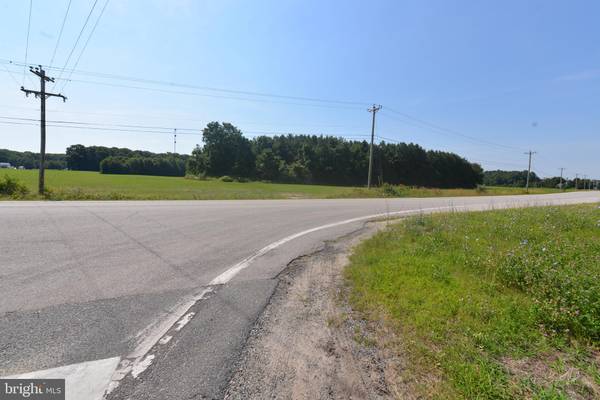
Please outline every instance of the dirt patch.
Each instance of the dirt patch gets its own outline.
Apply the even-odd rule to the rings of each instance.
[[[375,341],[365,323],[354,318],[350,309],[344,304],[342,271],[348,260],[348,254],[354,245],[373,234],[382,224],[367,224],[363,229],[338,240],[326,244],[323,250],[300,258],[291,263],[281,276],[279,286],[251,334],[225,394],[226,399],[376,399],[405,398],[398,390],[397,383],[392,387],[387,383],[395,380],[398,360],[385,357],[384,352],[374,345]]]
[[[555,353],[541,357],[537,357],[517,359],[506,357],[501,360],[503,364],[511,374],[514,380],[527,380],[538,386],[545,387],[562,387],[567,393],[570,399],[580,399],[591,400],[600,398],[600,387],[591,376],[581,369],[575,366],[577,364],[573,357],[567,354]]]

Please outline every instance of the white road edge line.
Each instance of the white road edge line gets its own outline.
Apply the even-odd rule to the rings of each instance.
[[[149,351],[161,340],[170,329],[183,318],[192,306],[212,292],[214,287],[226,284],[258,258],[275,249],[293,240],[311,233],[356,222],[411,215],[448,211],[471,210],[475,211],[479,210],[526,207],[534,205],[542,206],[549,205],[570,204],[572,201],[556,201],[538,202],[533,199],[528,199],[524,201],[518,200],[513,203],[495,204],[492,197],[489,203],[477,203],[465,205],[454,205],[424,208],[381,213],[348,219],[315,227],[290,235],[268,245],[231,267],[216,277],[198,294],[184,301],[178,305],[170,312],[168,317],[156,326],[150,326],[140,333],[137,337],[144,336],[142,342],[127,356],[121,361],[106,392],[106,396],[115,389],[123,378],[135,368],[137,376],[150,365],[153,355],[144,358]],[[572,203],[596,202],[598,198],[575,199]],[[138,373],[139,363],[144,363],[145,367]],[[193,316],[192,312],[185,322],[185,326]],[[145,360],[151,357],[149,363]]]
[[[166,339],[165,334],[176,324],[180,324],[174,330],[178,331],[193,318],[193,313],[186,314],[192,306],[212,292],[215,286],[226,284],[259,257],[297,238],[314,232],[347,224],[386,217],[391,217],[429,212],[461,209],[466,206],[444,206],[438,207],[388,212],[353,218],[319,226],[290,235],[268,245],[226,270],[211,281],[199,294],[181,302],[170,311],[167,317],[156,326],[152,325],[143,330],[137,337],[145,337],[132,352],[122,359],[114,373],[106,394],[110,394],[130,372],[135,371],[137,376],[151,364],[146,362],[148,352],[161,340],[171,341],[171,338]]]

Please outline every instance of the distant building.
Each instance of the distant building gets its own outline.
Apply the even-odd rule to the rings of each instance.
[[[0,169],[8,169],[12,168],[12,165],[9,163],[4,162],[0,162]]]

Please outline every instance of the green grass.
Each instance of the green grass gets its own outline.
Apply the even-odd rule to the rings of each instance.
[[[258,182],[224,182],[216,179],[202,180],[170,177],[123,175],[106,175],[95,172],[46,170],[46,185],[49,190],[48,199],[61,200],[146,199],[150,200],[163,199],[177,200],[212,199],[279,199],[302,198],[352,198],[375,197],[421,197],[524,194],[524,189],[515,188],[455,189],[434,189],[391,186],[369,190],[365,188],[321,185],[282,184]],[[23,199],[36,199],[38,173],[37,170],[1,170],[0,179],[5,174],[16,178],[29,188],[30,194]],[[557,192],[552,189],[533,189],[531,193],[546,193]]]
[[[417,395],[430,398],[497,399],[530,398],[541,399],[600,398],[600,211],[598,205],[585,205],[419,216],[402,221],[360,245],[352,256],[346,275],[351,305],[367,320],[376,321],[394,333],[392,351],[407,358],[403,379]]]

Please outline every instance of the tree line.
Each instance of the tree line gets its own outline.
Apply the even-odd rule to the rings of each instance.
[[[203,131],[203,147],[197,147],[188,161],[188,173],[209,176],[231,176],[280,182],[349,185],[365,185],[369,159],[369,144],[365,141],[353,141],[331,136],[299,135],[259,136],[249,141],[238,128],[229,123],[210,122]],[[374,146],[373,180],[377,183],[383,183],[446,188],[456,187],[471,188],[483,182],[483,171],[480,165],[470,162],[454,153],[426,150],[416,144],[397,143],[382,143]]]
[[[134,174],[168,176],[184,176],[186,162],[190,155],[184,155],[169,153],[155,153],[147,151],[133,150],[127,148],[123,148],[98,146],[85,146],[80,144],[76,144],[68,147],[66,151],[66,159],[67,167],[72,170],[95,171],[111,174]]]
[[[167,153],[155,153],[148,151],[126,149],[128,148],[96,146],[86,146],[78,144],[67,147],[66,157],[67,167],[72,170],[79,171],[98,171],[102,173],[115,174],[131,174],[177,176],[181,176],[185,175],[185,164],[190,155]]]
[[[495,170],[491,171],[485,171],[484,174],[483,183],[488,186],[499,186],[522,187],[526,187],[527,174],[527,170],[519,171],[514,171]],[[560,187],[561,180],[560,176],[541,178],[531,171],[529,183],[531,187],[556,188]],[[563,178],[562,180],[563,188],[575,188],[576,186],[580,189],[591,186],[592,180],[576,179],[578,180]]]
[[[27,151],[23,152],[14,151],[6,149],[0,149],[0,162],[6,162],[15,167],[23,167],[27,169],[32,169],[39,168],[39,163],[40,155],[37,153]],[[46,168],[51,169],[63,169],[67,168],[66,158],[65,154],[60,154],[46,153]]]
[[[144,157],[136,156],[128,158],[127,157],[109,156],[101,161],[99,165],[99,172],[105,174],[125,174],[144,175],[167,176],[184,176],[186,172],[186,163],[182,158],[176,157]]]

